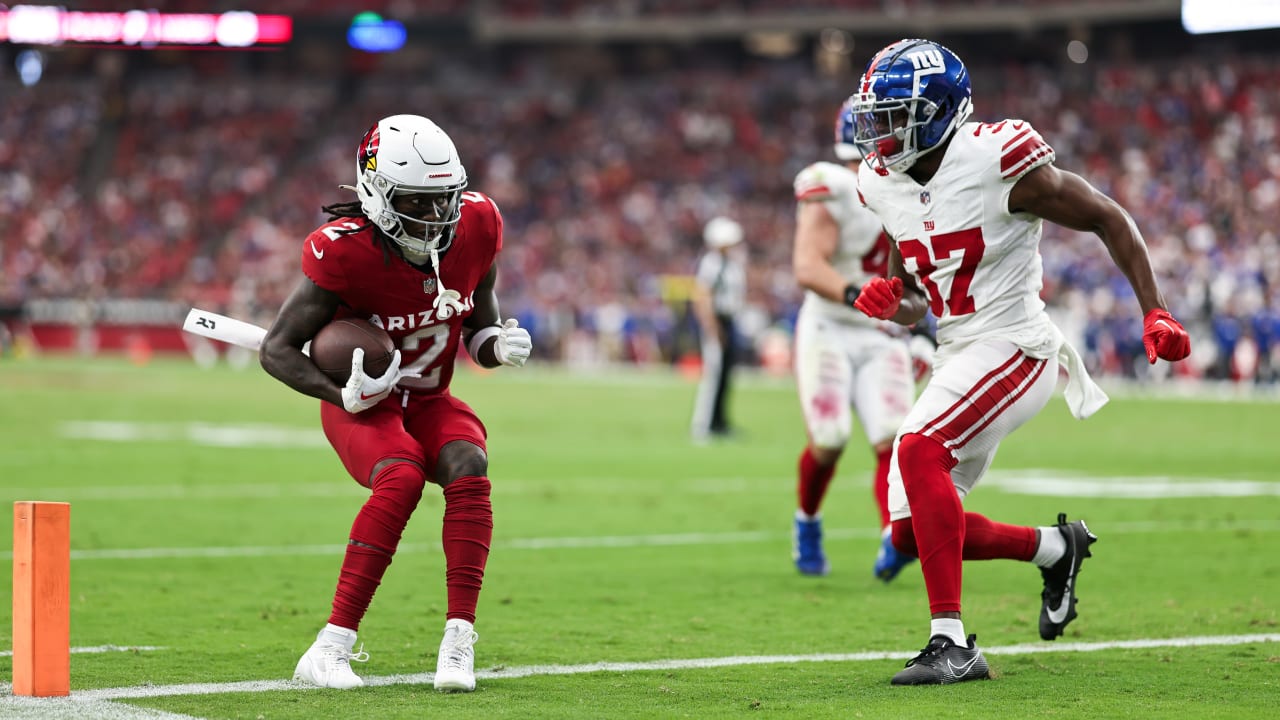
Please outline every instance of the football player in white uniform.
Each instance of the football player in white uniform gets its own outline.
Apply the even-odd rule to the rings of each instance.
[[[793,538],[793,561],[803,575],[825,575],[830,567],[823,548],[820,509],[842,452],[853,434],[852,417],[854,410],[877,460],[872,486],[879,510],[882,541],[872,572],[887,583],[915,557],[897,552],[891,543],[888,501],[888,475],[894,438],[914,399],[913,363],[901,326],[868,317],[852,307],[860,287],[872,278],[885,276],[890,245],[878,218],[861,204],[857,192],[857,167],[862,159],[853,142],[853,116],[847,102],[837,116],[835,154],[846,163],[817,162],[803,169],[795,178],[794,189],[798,208],[793,250],[793,268],[796,281],[807,291],[796,321],[795,364],[797,387],[809,440],[798,461],[797,502]],[[932,343],[919,338],[924,347],[917,361],[925,363],[933,352]]]
[[[888,482],[893,541],[898,550],[920,557],[932,615],[928,645],[891,680],[897,685],[944,684],[988,677],[988,666],[972,635],[966,636],[960,613],[962,560],[1006,558],[1033,562],[1042,569],[1043,587],[1039,628],[1041,639],[1054,640],[1076,616],[1076,577],[1096,538],[1081,520],[1068,523],[1061,513],[1055,525],[1037,528],[1001,524],[963,509],[961,502],[990,465],[1000,441],[1048,403],[1061,363],[1069,372],[1066,401],[1076,418],[1088,417],[1108,400],[1087,376],[1080,358],[1047,316],[1040,298],[1042,265],[1038,250],[1043,220],[1097,234],[1133,288],[1144,316],[1144,340],[1149,362],[1183,360],[1190,352],[1189,335],[1165,308],[1141,234],[1127,211],[1079,176],[1053,166],[1054,151],[1028,123],[1014,119],[993,123],[966,122],[972,110],[969,75],[962,61],[943,46],[924,40],[902,40],[883,49],[870,61],[854,96],[855,142],[864,159],[859,174],[859,193],[892,238],[888,278],[874,278],[862,287],[853,305],[871,317],[912,325],[930,309],[938,319],[938,350],[931,378],[897,434]]]

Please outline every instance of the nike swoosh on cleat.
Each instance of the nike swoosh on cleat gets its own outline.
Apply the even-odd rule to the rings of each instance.
[[[958,667],[953,664],[948,657],[947,662],[946,660],[948,668],[956,678],[963,677],[970,670],[979,658],[981,656],[976,654],[966,663]]]
[[[1060,605],[1056,608],[1046,608],[1047,613],[1049,620],[1055,624],[1060,624],[1065,621],[1070,605],[1070,600],[1072,596],[1073,577],[1067,580],[1065,584],[1065,588]]]
[[[313,254],[318,260],[323,258],[325,251],[317,249],[313,242],[311,242],[310,245]]]

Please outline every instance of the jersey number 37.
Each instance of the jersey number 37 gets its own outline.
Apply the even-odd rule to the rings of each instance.
[[[975,311],[975,304],[970,289],[974,274],[984,254],[985,245],[981,228],[973,228],[930,236],[928,245],[917,239],[902,240],[898,245],[904,259],[913,259],[916,264],[916,274],[920,279],[928,296],[930,309],[936,317],[966,315]],[[960,261],[951,278],[950,287],[945,299],[934,276],[938,269],[936,264],[958,255]]]

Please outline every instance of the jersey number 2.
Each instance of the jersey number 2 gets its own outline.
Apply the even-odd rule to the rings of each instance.
[[[425,344],[429,344],[425,351],[413,362],[401,369],[406,374],[419,374],[420,377],[403,377],[398,384],[403,387],[425,390],[435,389],[440,384],[441,366],[437,362],[447,345],[450,329],[448,324],[427,325],[414,333],[403,338],[400,346],[407,352],[417,351]],[[426,368],[432,368],[429,373]]]
[[[914,239],[899,242],[899,249],[904,258],[911,258],[916,261],[917,273],[928,294],[930,309],[936,317],[941,318],[944,313],[944,300],[933,275],[937,268],[933,263],[952,257],[956,252],[961,252],[960,263],[953,275],[945,307],[948,315],[954,317],[968,314],[975,311],[974,299],[969,291],[974,274],[984,254],[985,244],[980,227],[963,230],[929,237],[929,245]]]

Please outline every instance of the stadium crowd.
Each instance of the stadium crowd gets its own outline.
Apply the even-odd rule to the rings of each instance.
[[[404,0],[364,0],[359,4],[362,11],[382,13],[403,20],[476,14],[525,19],[670,17],[684,17],[731,13],[754,15],[769,13],[811,13],[845,11],[883,12],[893,15],[948,8],[999,7],[1022,7],[1033,3],[1040,6],[1071,6],[1070,0],[629,0],[609,3],[575,0],[438,0],[427,3]],[[349,19],[353,12],[350,0],[152,0],[146,4],[151,9],[167,12],[211,12],[246,11]],[[81,0],[74,9],[84,11],[119,11],[121,5],[114,0]]]
[[[707,218],[726,213],[743,222],[751,265],[751,310],[742,327],[762,358],[788,334],[801,297],[789,270],[794,217],[791,178],[810,161],[829,160],[833,112],[854,87],[853,74],[822,76],[807,61],[746,59],[708,49],[639,53],[624,61],[600,48],[566,56],[526,47],[498,61],[433,53],[406,84],[403,69],[413,57],[334,75],[216,64],[131,68],[120,82],[56,76],[28,89],[0,76],[0,214],[8,219],[0,243],[0,306],[40,298],[159,298],[267,323],[295,277],[301,238],[324,218],[319,205],[348,200],[356,141],[375,118],[401,112],[428,114],[454,137],[471,176],[471,188],[492,195],[504,214],[507,240],[499,275],[503,309],[533,331],[540,356],[572,361],[674,362],[693,349],[683,295]],[[1136,214],[1172,309],[1197,340],[1187,373],[1274,383],[1280,371],[1280,68],[1272,56],[1234,56],[1053,66],[972,62],[974,88],[983,88],[975,120],[1028,119],[1056,149],[1058,166],[1079,172]],[[1133,377],[1146,373],[1137,305],[1095,236],[1046,225],[1044,297],[1097,371]]]

